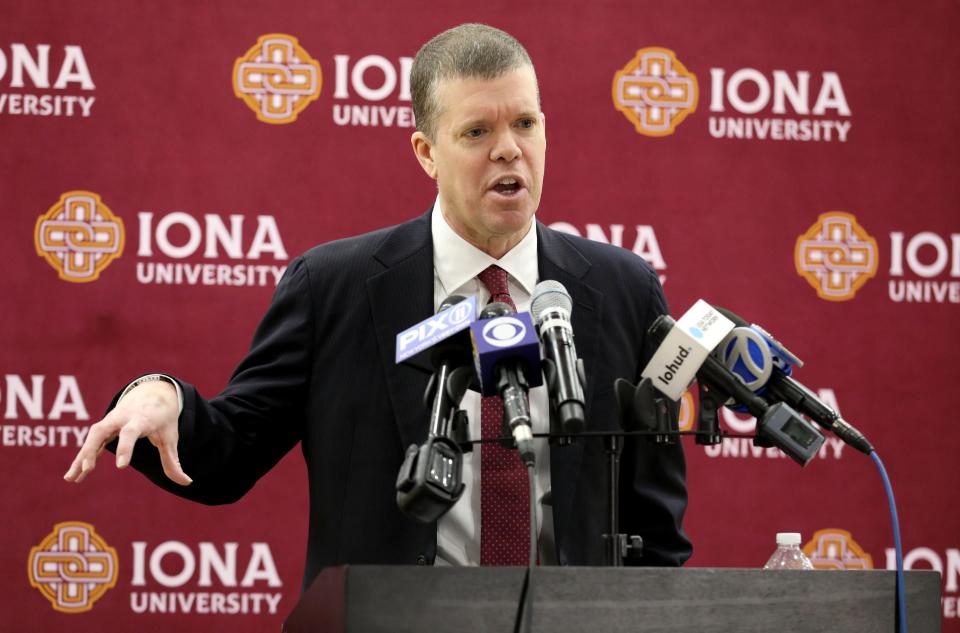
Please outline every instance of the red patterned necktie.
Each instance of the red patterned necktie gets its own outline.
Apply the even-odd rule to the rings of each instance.
[[[481,535],[480,564],[485,566],[526,565],[529,561],[529,495],[527,474],[516,450],[512,448],[505,448],[497,442],[486,442],[481,445]],[[503,405],[500,396],[485,396],[481,402],[481,437],[485,440],[493,440],[503,436]],[[492,265],[479,274],[478,278],[491,294],[491,302],[500,301],[516,309],[508,289],[506,271],[496,265]]]

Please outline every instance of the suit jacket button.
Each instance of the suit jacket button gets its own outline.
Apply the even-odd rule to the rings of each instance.
[[[426,556],[421,554],[417,557],[416,564],[422,566],[426,565],[427,564],[427,560]]]

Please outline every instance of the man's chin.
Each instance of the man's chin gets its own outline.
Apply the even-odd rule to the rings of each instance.
[[[513,235],[519,232],[524,234],[531,224],[532,219],[535,211],[528,209],[496,209],[487,214],[488,225],[492,233],[505,236]]]

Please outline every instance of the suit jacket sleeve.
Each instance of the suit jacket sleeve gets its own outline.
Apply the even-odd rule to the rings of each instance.
[[[249,351],[234,372],[226,389],[218,396],[208,401],[201,396],[193,385],[175,378],[183,389],[184,407],[180,416],[178,451],[183,469],[194,480],[190,486],[181,486],[172,482],[163,474],[157,450],[144,439],[138,440],[131,465],[161,487],[180,496],[208,504],[230,503],[240,498],[300,440],[306,415],[307,392],[311,377],[314,342],[314,315],[307,268],[301,257],[292,262],[278,286],[270,306],[255,334]],[[116,441],[107,448],[115,452]],[[119,393],[109,407],[115,406]]]
[[[692,546],[682,527],[682,523],[687,503],[686,471],[682,445],[679,439],[671,445],[655,444],[643,438],[633,437],[626,442],[622,457],[621,520],[624,531],[629,534],[640,534],[644,541],[643,557],[639,564],[648,565],[671,566],[681,565],[692,555]],[[648,268],[648,292],[638,297],[641,302],[642,345],[639,365],[636,370],[636,381],[640,381],[640,374],[658,346],[646,334],[648,328],[659,315],[668,313],[668,307],[656,274]],[[679,407],[668,400],[671,406],[671,414],[675,421]]]

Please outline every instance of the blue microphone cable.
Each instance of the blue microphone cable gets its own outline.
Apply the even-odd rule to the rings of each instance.
[[[874,449],[869,455],[878,468],[882,478],[890,509],[893,530],[896,558],[897,598],[898,622],[898,633],[907,633],[907,615],[903,569],[903,557],[898,515],[891,483],[881,459]]]

